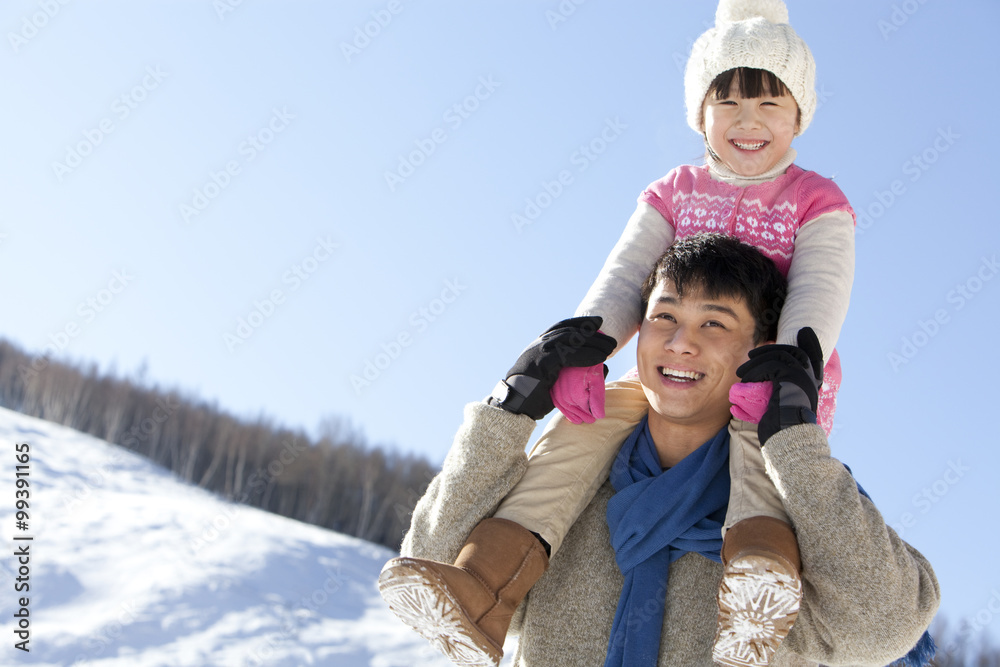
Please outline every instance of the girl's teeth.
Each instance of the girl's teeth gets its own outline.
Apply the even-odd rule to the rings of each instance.
[[[747,143],[736,141],[732,142],[739,148],[746,150],[756,150],[761,148],[768,142],[761,141],[759,142]]]
[[[700,379],[704,375],[700,373],[688,371],[683,371],[666,368],[661,368],[661,374],[667,377],[672,377],[677,379],[694,380]]]

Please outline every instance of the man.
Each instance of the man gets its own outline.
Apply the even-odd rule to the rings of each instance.
[[[803,595],[796,623],[769,663],[776,666],[827,664],[886,665],[911,650],[931,621],[939,603],[938,584],[926,559],[892,532],[842,464],[833,459],[813,413],[822,357],[815,339],[800,333],[800,347],[765,345],[760,332],[774,322],[782,279],[756,249],[721,235],[698,235],[672,245],[647,280],[637,351],[638,375],[651,409],[648,417],[624,443],[610,478],[575,522],[550,562],[541,539],[512,522],[490,516],[526,472],[524,449],[539,415],[552,408],[547,392],[561,365],[593,365],[592,355],[610,352],[588,317],[562,322],[526,349],[509,374],[502,391],[483,403],[470,405],[443,468],[417,507],[399,559],[388,562],[379,584],[392,609],[460,665],[494,665],[508,627],[521,635],[515,665],[629,665],[711,665],[718,608],[715,595],[724,571],[718,553],[718,529],[728,496],[726,464],[731,386],[741,379],[774,381],[774,398],[759,426],[764,464],[778,489],[799,541]],[[747,636],[766,631],[767,619],[748,619],[739,627]],[[660,529],[684,516],[682,533],[663,538]],[[738,421],[733,428],[756,428]]]

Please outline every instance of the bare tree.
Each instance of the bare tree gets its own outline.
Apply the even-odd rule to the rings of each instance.
[[[252,421],[240,419],[196,398],[146,385],[144,367],[130,378],[99,372],[95,364],[83,369],[68,362],[29,355],[7,341],[0,340],[0,406],[66,425],[135,451],[174,471],[181,478],[236,500],[287,516],[397,548],[413,507],[436,471],[426,460],[367,445],[362,435],[348,422],[331,416],[321,423],[319,440],[311,441],[304,433],[280,427],[263,415]]]

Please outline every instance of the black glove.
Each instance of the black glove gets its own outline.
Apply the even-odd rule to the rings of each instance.
[[[823,377],[823,359],[821,347],[816,335],[811,328],[807,327],[799,330],[797,337],[798,345],[765,345],[749,351],[749,359],[736,370],[742,382],[771,382],[773,386],[772,395],[765,412],[758,425],[758,433],[761,446],[778,431],[793,425],[817,422],[816,414],[818,403],[818,396]]]
[[[542,334],[525,349],[507,375],[496,387],[493,394],[488,400],[489,404],[517,414],[524,414],[536,420],[541,419],[555,407],[549,394],[563,367],[589,367],[604,362],[617,346],[615,339],[598,331],[604,319],[598,316],[572,318],[561,321]]]

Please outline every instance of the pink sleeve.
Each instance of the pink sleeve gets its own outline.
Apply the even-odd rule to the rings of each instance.
[[[814,172],[809,172],[800,181],[798,196],[798,202],[805,207],[800,217],[802,221],[807,222],[815,219],[824,214],[835,212],[849,212],[856,224],[856,215],[847,198],[833,180],[824,177]]]
[[[673,225],[674,216],[672,210],[674,179],[677,170],[675,169],[662,178],[650,184],[639,196],[639,201],[650,205],[669,223]]]

